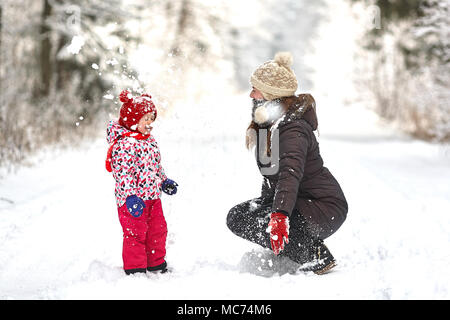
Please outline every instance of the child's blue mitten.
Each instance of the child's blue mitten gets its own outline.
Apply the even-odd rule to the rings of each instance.
[[[145,208],[145,204],[143,200],[137,196],[135,195],[131,195],[126,198],[126,205],[128,210],[133,217],[140,217],[143,213],[143,209]]]
[[[162,184],[162,191],[169,195],[172,195],[176,194],[178,184],[174,181],[170,179],[165,179]]]

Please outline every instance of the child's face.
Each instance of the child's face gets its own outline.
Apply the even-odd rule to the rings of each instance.
[[[137,129],[140,133],[145,134],[150,134],[151,130],[153,129],[151,126],[155,119],[155,117],[153,113],[148,113],[142,117],[138,124]]]

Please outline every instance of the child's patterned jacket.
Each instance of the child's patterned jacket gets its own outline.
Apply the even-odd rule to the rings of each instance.
[[[136,195],[144,200],[156,199],[160,198],[161,192],[161,184],[167,178],[161,163],[161,155],[156,141],[151,134],[148,139],[142,140],[136,139],[132,137],[125,137],[119,138],[124,134],[131,131],[119,125],[118,121],[113,120],[109,122],[107,129],[107,140],[109,144],[115,143],[112,149],[112,156],[111,160],[112,174],[116,181],[115,190],[116,202],[119,207],[123,205],[127,197],[131,195]]]

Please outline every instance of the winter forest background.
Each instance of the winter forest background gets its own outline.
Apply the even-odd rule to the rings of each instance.
[[[449,244],[450,116],[450,0],[169,0],[0,0],[0,298],[192,298],[367,298],[384,299],[407,298],[449,298],[450,270]],[[249,78],[254,69],[279,51],[292,51],[300,92],[309,92],[315,97],[319,116],[319,137],[325,161],[342,185],[350,206],[348,222],[328,242],[338,259],[339,269],[327,277],[329,286],[324,293],[313,276],[290,275],[282,266],[274,271],[285,277],[257,277],[246,262],[245,252],[258,249],[236,238],[226,228],[224,220],[230,207],[259,194],[260,178],[252,158],[244,149],[245,131],[250,119]],[[180,184],[180,195],[162,200],[169,227],[168,254],[174,273],[165,278],[149,278],[160,295],[149,292],[143,279],[124,279],[120,269],[121,230],[115,215],[113,183],[103,168],[106,151],[105,130],[108,120],[117,117],[120,106],[117,95],[126,87],[137,93],[150,92],[159,110],[155,131],[160,144],[166,173]],[[204,241],[195,231],[199,224],[194,221],[202,221],[210,242],[192,253],[185,245]],[[275,285],[286,289],[281,297],[267,292],[266,288]],[[92,235],[96,240],[81,239],[80,234]],[[237,289],[230,284],[239,282],[243,285]],[[60,240],[55,249],[55,232]],[[213,281],[216,291],[206,286]]]
[[[6,166],[19,162],[32,152],[45,145],[69,139],[76,143],[102,122],[109,113],[117,113],[117,93],[126,86],[138,92],[149,91],[156,97],[164,110],[169,110],[176,100],[199,96],[219,90],[227,95],[230,90],[248,90],[248,76],[261,63],[271,58],[277,50],[291,50],[296,58],[294,66],[304,92],[310,90],[312,68],[305,60],[305,55],[314,55],[312,43],[316,29],[323,19],[324,1],[209,1],[186,0],[168,1],[113,0],[105,1],[69,1],[63,0],[17,1],[1,0],[0,5],[0,68],[1,74],[0,145],[0,164]],[[396,124],[403,130],[421,139],[444,142],[450,140],[449,67],[449,12],[447,0],[375,1],[352,0],[354,16],[348,16],[360,33],[357,49],[353,52],[354,64],[346,66],[366,107],[371,108],[381,117]]]

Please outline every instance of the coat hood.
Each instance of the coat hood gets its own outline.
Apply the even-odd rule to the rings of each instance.
[[[283,124],[302,119],[306,121],[311,127],[314,132],[318,127],[318,121],[316,113],[316,106],[314,98],[309,94],[301,94],[298,96],[293,96],[276,99],[272,101],[261,101],[253,100],[252,121],[246,132],[246,145],[248,149],[256,145],[257,139],[255,135],[255,130],[266,128],[270,128],[274,126],[278,127]]]
[[[131,131],[125,128],[126,127],[121,126],[117,120],[111,120],[108,125],[107,130],[107,140],[108,144],[110,144],[114,142],[117,138],[124,135],[126,133]]]
[[[282,122],[289,122],[302,119],[304,120],[312,127],[313,131],[318,129],[318,121],[316,111],[316,106],[314,98],[309,94],[300,94],[299,96],[295,96],[283,98],[282,102],[288,109],[284,118]]]

